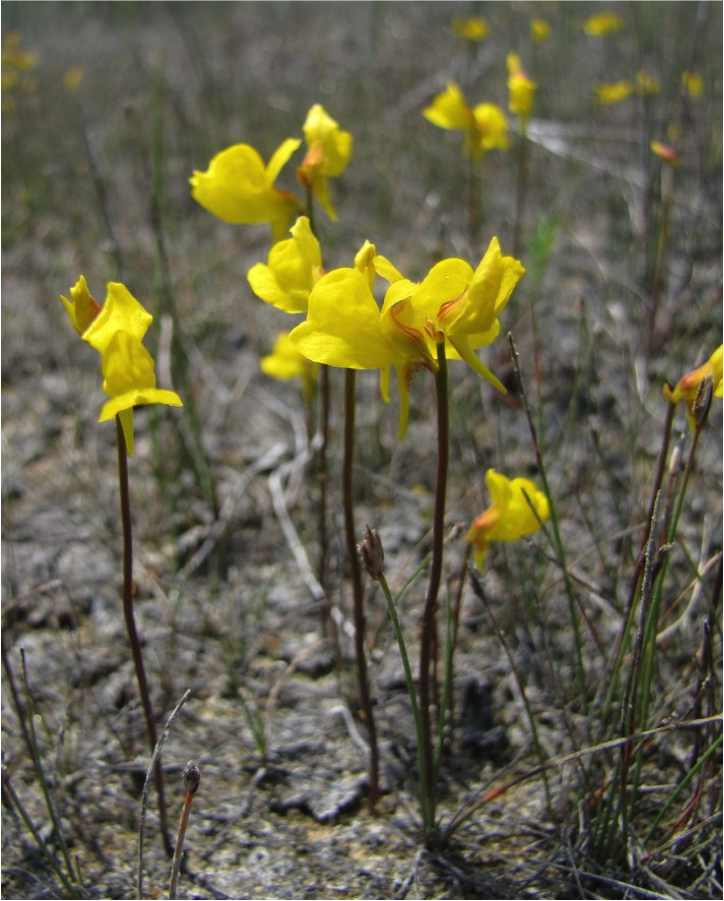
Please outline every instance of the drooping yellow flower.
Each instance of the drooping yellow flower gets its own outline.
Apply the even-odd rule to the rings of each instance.
[[[453,31],[457,37],[470,42],[478,42],[483,40],[488,37],[490,29],[486,20],[479,16],[462,17],[458,16],[454,16],[452,20],[452,25]]]
[[[701,385],[706,376],[711,376],[713,396],[722,398],[724,391],[722,382],[723,376],[723,347],[721,344],[711,355],[705,363],[682,376],[673,389],[668,384],[664,385],[663,392],[669,401],[674,404],[685,402],[690,425],[694,428],[693,409]]]
[[[502,392],[506,393],[502,384],[484,365],[474,351],[492,343],[500,332],[499,316],[525,270],[521,263],[512,257],[503,256],[498,238],[494,237],[475,271],[466,261],[454,258],[444,260],[434,266],[412,294],[408,311],[398,317],[411,327],[425,330],[428,336],[430,354],[435,355],[435,344],[444,338],[446,342],[446,357],[463,359],[472,369]]]
[[[551,31],[551,25],[547,20],[540,18],[534,18],[531,22],[531,36],[536,43],[541,44],[545,42],[549,38]]]
[[[182,406],[182,401],[175,392],[156,388],[153,359],[141,342],[153,318],[121,283],[108,283],[106,300],[103,306],[98,305],[88,290],[85,278],[81,276],[71,290],[71,300],[61,297],[74,329],[101,354],[101,368],[104,379],[103,388],[110,400],[103,405],[98,422],[108,421],[119,415],[129,455],[134,452],[133,425],[133,407],[137,405],[159,403],[171,406]]]
[[[278,242],[271,248],[267,264],[257,263],[248,272],[248,279],[254,293],[264,301],[289,313],[297,313],[306,311],[309,294],[315,284],[324,273],[321,262],[321,249],[318,241],[312,232],[309,220],[305,215],[298,218],[291,230],[292,237]]]
[[[248,144],[237,144],[219,153],[212,159],[206,172],[195,171],[190,180],[193,197],[200,205],[219,218],[233,224],[270,224],[274,241],[280,240],[289,229],[294,217],[299,211],[298,201],[292,194],[276,187],[275,182],[285,164],[300,145],[302,140],[289,138],[285,140],[277,149],[266,166],[258,152]]]
[[[332,220],[336,221],[338,217],[329,199],[327,178],[340,176],[347,167],[352,154],[353,140],[351,133],[341,130],[335,120],[328,115],[321,104],[314,104],[308,113],[303,129],[308,150],[302,163],[297,170],[297,176],[301,185],[313,193]]]
[[[634,87],[630,81],[626,80],[621,80],[614,83],[600,84],[595,87],[595,94],[597,102],[604,105],[611,105],[619,103],[626,99],[633,93]]]
[[[516,478],[512,480],[490,468],[486,474],[486,484],[492,503],[481,515],[474,519],[467,534],[467,541],[474,544],[476,566],[481,570],[484,566],[488,547],[491,541],[515,541],[540,529],[540,522],[548,519],[550,515],[549,505],[545,494],[538,489],[532,481],[524,478]]]
[[[391,368],[395,367],[400,393],[400,414],[398,434],[401,439],[404,435],[409,411],[409,388],[414,372],[422,367],[434,372],[437,367],[429,352],[426,336],[418,329],[406,323],[406,315],[415,285],[400,276],[395,268],[382,258],[375,255],[374,245],[367,243],[356,257],[356,267],[331,270],[317,282],[309,296],[307,319],[292,331],[290,337],[295,347],[310,360],[339,368],[381,370],[381,393],[384,401],[389,403],[389,380]],[[371,291],[370,274],[374,266],[393,282],[386,293],[381,310]]]
[[[506,132],[507,125],[504,111],[497,105],[490,103],[481,103],[472,108],[468,106],[458,85],[451,81],[445,90],[435,97],[430,105],[423,110],[423,116],[436,126],[450,130],[462,130],[466,136],[464,149],[467,155],[479,160],[490,149],[508,149],[509,143]]]
[[[585,22],[583,28],[588,35],[595,36],[605,36],[619,32],[623,29],[625,24],[623,19],[618,14],[610,12],[605,12],[589,17]]]
[[[661,88],[659,79],[655,76],[642,70],[636,74],[636,88],[638,93],[643,96],[659,92]]]
[[[510,53],[507,57],[509,100],[509,110],[519,117],[522,126],[524,126],[531,114],[537,86],[534,81],[530,80],[523,69],[520,57],[514,53]]]
[[[682,85],[687,94],[692,98],[696,99],[702,96],[704,88],[703,80],[700,74],[688,71],[684,71],[682,74]]]

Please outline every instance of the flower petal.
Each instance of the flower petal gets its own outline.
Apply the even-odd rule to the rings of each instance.
[[[370,369],[383,368],[392,364],[395,356],[393,347],[380,328],[380,310],[370,290],[367,277],[355,269],[343,268],[331,271],[316,284],[309,297],[307,320],[291,332],[291,341],[309,360],[343,368]]]
[[[140,342],[143,338],[153,319],[152,315],[139,303],[122,283],[111,283],[107,287],[107,298],[100,312],[82,335],[83,339],[103,355],[111,341],[118,332],[125,332],[132,338]]]
[[[424,109],[422,115],[433,124],[444,129],[461,130],[468,131],[472,123],[472,113],[466,102],[460,89],[456,83],[452,82],[447,85],[445,90],[434,98],[430,106]]]

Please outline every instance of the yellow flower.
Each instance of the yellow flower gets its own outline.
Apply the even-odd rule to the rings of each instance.
[[[65,71],[63,78],[64,89],[70,93],[77,91],[84,77],[84,69],[77,67],[72,67]]]
[[[665,145],[660,142],[652,140],[650,143],[651,150],[664,162],[674,166],[678,165],[680,161],[679,155],[672,147]]]
[[[521,263],[512,257],[503,257],[498,238],[494,236],[486,253],[475,270],[465,261],[460,259],[446,259],[435,265],[411,296],[409,308],[403,322],[413,328],[424,329],[429,337],[431,355],[435,353],[434,346],[443,336],[450,348],[446,348],[446,357],[463,359],[476,372],[502,392],[507,393],[502,384],[481,362],[473,350],[491,344],[499,334],[500,324],[498,317],[506,305],[515,287],[525,271]]]
[[[288,230],[299,207],[297,199],[291,194],[278,188],[274,184],[282,168],[302,142],[298,139],[286,139],[275,152],[266,167],[258,152],[251,146],[244,144],[235,145],[219,153],[212,159],[206,172],[195,171],[190,180],[193,197],[200,205],[219,218],[233,224],[253,224],[270,223],[274,241],[280,240]]]
[[[472,42],[478,42],[484,40],[489,35],[489,26],[484,18],[477,16],[473,16],[465,18],[456,15],[452,20],[452,27],[456,36],[464,40]]]
[[[337,221],[337,215],[329,199],[327,177],[338,177],[346,169],[352,154],[353,136],[339,128],[338,123],[327,114],[322,105],[316,103],[309,111],[303,129],[308,150],[302,163],[296,174],[301,185],[313,193],[332,220]]]
[[[687,94],[691,97],[696,99],[702,96],[704,88],[703,79],[698,73],[687,71],[682,72],[682,85]]]
[[[17,71],[24,71],[35,66],[37,62],[37,58],[36,54],[21,50],[21,39],[19,33],[13,32],[7,34],[3,40],[1,59],[2,66]]]
[[[260,362],[261,369],[268,376],[281,380],[291,380],[297,378],[302,379],[304,397],[307,402],[311,399],[312,391],[318,368],[318,364],[312,362],[303,355],[292,342],[288,332],[282,332],[277,336],[272,353],[263,357]]]
[[[481,159],[486,151],[493,149],[506,149],[510,146],[506,133],[507,124],[504,111],[493,103],[481,103],[471,109],[467,104],[460,89],[456,83],[452,82],[447,85],[446,89],[434,98],[431,104],[423,110],[423,116],[436,126],[450,130],[463,130],[466,136],[465,154],[477,159]]]
[[[321,263],[321,251],[319,243],[311,230],[309,219],[303,216],[298,218],[291,230],[292,237],[278,242],[270,250],[267,264],[257,263],[248,272],[248,279],[254,293],[264,301],[289,313],[306,312],[309,294],[315,284],[324,273]]]
[[[481,515],[474,519],[467,535],[467,541],[475,545],[475,558],[477,569],[483,569],[489,542],[494,541],[513,541],[537,531],[540,526],[539,520],[544,521],[550,517],[549,505],[545,494],[537,489],[534,483],[524,478],[516,478],[512,480],[490,468],[486,474],[486,483],[491,499],[491,504]]]
[[[660,91],[660,83],[657,77],[642,70],[637,73],[636,82],[637,92],[642,95],[656,93]]]
[[[182,402],[175,392],[156,388],[153,359],[143,345],[142,340],[153,318],[121,283],[108,283],[107,297],[103,307],[99,306],[88,290],[85,279],[82,275],[71,290],[72,301],[61,297],[74,329],[80,333],[82,338],[101,354],[101,368],[104,379],[103,388],[110,400],[103,405],[98,422],[110,420],[119,414],[129,456],[134,452],[133,427],[133,407],[142,404],[160,403],[172,406],[182,406]]]
[[[509,110],[519,117],[524,125],[531,113],[537,86],[534,82],[529,79],[522,67],[520,57],[514,53],[510,53],[507,57],[509,100]]]
[[[595,93],[597,102],[605,105],[612,105],[621,102],[630,96],[634,89],[633,84],[629,81],[623,80],[614,83],[600,84],[595,87]]]
[[[586,33],[592,36],[604,36],[621,31],[624,27],[624,21],[617,13],[606,12],[589,17],[584,24],[583,28]]]
[[[534,41],[539,44],[543,43],[549,38],[551,31],[551,26],[549,22],[541,18],[536,18],[531,21],[531,35]]]
[[[711,376],[712,381],[713,397],[723,397],[723,348],[721,344],[705,363],[682,376],[673,390],[667,383],[663,389],[663,393],[671,403],[677,404],[683,401],[687,406],[687,415],[690,425],[694,428],[693,409],[701,384],[707,375]]]
[[[415,285],[401,277],[392,264],[375,254],[374,246],[367,243],[356,257],[356,268],[340,268],[327,273],[316,283],[309,296],[307,320],[292,330],[290,337],[295,347],[310,360],[336,367],[356,369],[379,369],[381,373],[381,393],[384,401],[389,403],[389,380],[391,368],[395,367],[400,393],[400,414],[398,434],[401,439],[405,431],[409,408],[409,388],[414,371],[423,368],[434,371],[437,367],[428,350],[426,335],[406,322],[406,315]],[[381,310],[371,291],[370,274],[375,268],[393,281],[386,294]]]

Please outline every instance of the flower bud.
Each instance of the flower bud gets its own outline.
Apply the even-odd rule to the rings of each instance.
[[[701,429],[705,424],[708,418],[711,406],[713,394],[713,382],[711,374],[707,373],[700,383],[695,401],[692,406],[692,417],[694,424],[697,429]]]
[[[198,789],[200,782],[200,770],[194,761],[189,761],[184,768],[182,775],[182,779],[185,790],[189,793],[194,794]]]
[[[381,540],[377,531],[367,526],[363,540],[357,547],[360,563],[371,578],[378,582],[382,576],[383,570],[384,552]]]

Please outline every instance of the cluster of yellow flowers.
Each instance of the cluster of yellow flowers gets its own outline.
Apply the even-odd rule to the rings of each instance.
[[[205,172],[195,171],[190,180],[194,199],[209,212],[229,223],[270,224],[273,241],[266,263],[256,263],[248,272],[249,285],[259,298],[283,311],[307,317],[290,332],[279,334],[273,352],[260,362],[264,371],[277,378],[302,378],[308,396],[319,364],[348,369],[379,370],[382,400],[388,402],[391,371],[395,369],[400,397],[398,436],[403,440],[408,420],[411,381],[418,370],[437,371],[442,352],[446,359],[460,359],[504,394],[504,387],[475,352],[493,342],[501,330],[499,317],[525,270],[519,260],[504,255],[496,236],[475,268],[463,259],[449,258],[436,263],[418,283],[409,279],[369,241],[365,241],[350,266],[325,271],[320,244],[297,196],[276,184],[284,167],[302,144],[302,138],[286,138],[266,164],[255,147],[239,143],[214,156]],[[121,283],[109,283],[106,301],[101,307],[90,293],[82,275],[63,302],[75,331],[100,353],[104,390],[109,398],[101,410],[100,422],[119,416],[129,453],[133,453],[133,407],[140,404],[183,405],[177,393],[156,388],[153,360],[141,342],[153,318]],[[492,505],[474,521],[466,537],[475,547],[478,566],[482,567],[489,542],[515,540],[534,531],[549,515],[548,500],[528,479],[509,479],[491,469],[485,477]],[[305,189],[308,214],[315,198],[333,221],[338,217],[329,196],[328,179],[343,174],[352,155],[353,139],[318,103],[310,109],[303,127],[306,154],[296,171],[297,182]],[[469,108],[458,85],[451,83],[422,113],[433,125],[465,132],[465,153],[478,160],[489,150],[508,147],[505,112],[490,102]],[[524,127],[533,105],[537,85],[528,78],[517,54],[507,56],[509,107]],[[705,364],[682,378],[674,389],[664,391],[672,403],[686,402],[691,407],[703,378],[711,375],[715,396],[722,396],[722,347]],[[588,34],[608,34],[621,26],[610,18],[595,17],[586,24]],[[374,295],[378,277],[388,284],[380,305]],[[666,160],[668,147],[651,145],[654,151]],[[652,83],[641,77],[641,91],[652,89]]]
[[[303,378],[306,392],[318,364],[347,369],[380,370],[381,397],[388,402],[391,371],[396,373],[400,397],[398,436],[403,439],[408,421],[410,388],[414,373],[420,370],[436,371],[441,344],[447,358],[464,360],[472,369],[504,393],[504,387],[474,352],[493,342],[500,332],[499,317],[525,270],[519,261],[504,255],[495,236],[475,269],[463,259],[452,258],[436,263],[419,283],[410,280],[369,241],[365,241],[350,266],[324,271],[320,245],[307,215],[299,215],[284,239],[282,230],[302,207],[293,195],[275,186],[280,171],[302,142],[292,138],[283,142],[266,167],[255,149],[241,143],[215,156],[206,172],[195,172],[191,180],[193,196],[204,208],[231,223],[270,223],[274,240],[266,262],[253,265],[247,274],[249,283],[256,296],[286,313],[306,313],[306,318],[289,333],[278,334],[273,353],[262,359],[263,371],[278,378]],[[352,153],[352,138],[317,104],[309,111],[304,129],[307,152],[296,179],[317,199],[331,218],[337,218],[328,194],[327,179],[343,173]],[[443,127],[465,129],[469,152],[477,157],[490,148],[507,146],[504,112],[490,103],[469,110],[458,87],[452,83],[424,114]],[[503,502],[499,487],[508,480],[499,475],[493,501],[501,511],[495,529],[480,521],[469,540],[509,540],[532,531],[529,508]],[[528,82],[517,58],[510,59],[511,107],[521,117],[529,113],[535,86]],[[528,481],[525,487],[543,520],[549,514]],[[388,284],[381,305],[374,297],[376,279],[381,278]],[[513,497],[519,497],[518,482],[513,482]]]
[[[494,149],[508,149],[509,143],[506,132],[507,125],[504,111],[497,105],[487,102],[481,103],[472,108],[467,103],[458,85],[452,81],[423,111],[424,117],[433,124],[443,129],[464,131],[465,137],[464,153],[474,159],[481,159],[487,151]]]
[[[28,74],[37,64],[37,58],[36,54],[22,49],[20,35],[15,32],[10,32],[3,37],[1,58],[2,70],[2,112],[10,112],[15,109],[17,94],[31,94],[37,89],[37,81],[35,77]]]
[[[452,20],[452,29],[454,34],[462,40],[471,44],[485,40],[490,35],[490,25],[483,17],[477,16],[464,17],[454,16]],[[551,31],[551,25],[547,20],[537,17],[531,20],[530,25],[531,36],[536,43],[542,44],[549,38]]]
[[[301,139],[289,138],[282,142],[266,166],[257,150],[246,144],[237,144],[219,153],[212,159],[206,172],[195,171],[191,179],[192,194],[198,203],[218,218],[233,224],[270,224],[274,241],[281,240],[302,208],[297,198],[291,193],[278,188],[275,184],[284,166],[302,143]],[[327,178],[341,175],[351,158],[353,141],[351,133],[343,131],[318,103],[310,109],[303,130],[308,151],[297,171],[297,179],[320,203],[333,221],[337,216],[328,194]]]
[[[506,150],[511,145],[507,135],[507,122],[504,110],[494,103],[483,102],[473,107],[468,105],[460,88],[455,82],[450,82],[423,111],[423,116],[434,125],[444,129],[461,131],[465,134],[464,154],[476,160],[482,159],[487,151],[495,149]],[[520,56],[511,52],[507,57],[509,101],[509,110],[518,117],[523,133],[531,114],[537,87],[524,70]]]

